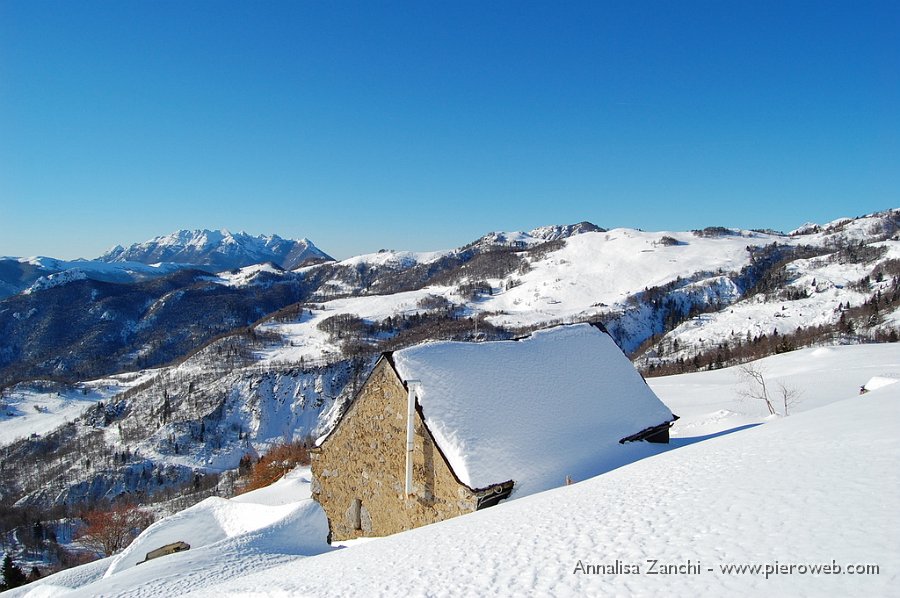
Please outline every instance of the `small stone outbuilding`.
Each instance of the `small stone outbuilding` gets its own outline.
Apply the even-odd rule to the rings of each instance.
[[[313,498],[323,506],[329,521],[331,541],[387,535],[481,509],[512,496],[522,496],[565,484],[566,478],[583,479],[607,471],[628,449],[622,443],[640,440],[668,442],[668,427],[675,418],[654,394],[605,331],[599,326],[579,324],[539,331],[521,340],[479,343],[431,342],[382,355],[348,410],[329,435],[312,450]]]

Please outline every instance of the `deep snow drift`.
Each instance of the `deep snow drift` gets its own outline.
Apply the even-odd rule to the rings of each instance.
[[[296,469],[270,486],[228,500],[212,497],[177,514],[158,521],[147,529],[128,547],[118,555],[56,574],[29,586],[11,591],[10,595],[57,596],[78,587],[87,595],[179,595],[279,563],[288,562],[296,556],[319,554],[333,550],[325,541],[328,529],[324,512],[310,498],[309,467]],[[151,550],[177,541],[186,541],[191,547],[189,551],[139,564]],[[175,566],[172,556],[179,557]]]
[[[900,378],[900,357],[894,345],[814,349],[772,357],[760,363],[773,379],[783,379],[804,387],[804,411],[783,419],[753,413],[754,403],[736,417],[713,418],[716,413],[744,407],[733,392],[738,383],[733,369],[654,380],[654,387],[673,412],[686,414],[676,425],[705,422],[702,428],[686,428],[675,449],[573,485],[540,493],[448,521],[312,557],[305,556],[324,549],[322,512],[308,499],[302,469],[273,488],[230,501],[210,501],[156,524],[107,567],[107,571],[171,538],[212,529],[211,543],[137,566],[123,568],[105,578],[96,564],[50,577],[34,585],[12,591],[11,595],[60,595],[73,588],[71,596],[268,595],[446,596],[482,594],[541,595],[892,595],[900,578],[900,505],[898,501],[900,441],[895,429],[900,417],[900,384],[887,384],[860,396],[858,387],[877,376],[886,380]],[[652,574],[650,561],[682,567],[680,573]],[[878,565],[878,574],[847,574],[847,565]],[[728,565],[761,565],[760,572],[722,571]],[[247,500],[261,504],[234,523],[229,516],[247,507]],[[810,566],[835,564],[843,571],[811,573]],[[767,424],[732,431],[740,421]],[[264,520],[281,503],[285,516]],[[692,430],[717,437],[689,437]]]

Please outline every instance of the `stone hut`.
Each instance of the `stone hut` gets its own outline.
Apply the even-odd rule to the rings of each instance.
[[[383,536],[482,509],[507,498],[523,496],[596,475],[634,457],[625,443],[635,441],[668,442],[668,429],[675,416],[660,402],[609,336],[600,326],[577,324],[539,331],[524,339],[481,343],[431,342],[382,355],[348,410],[332,431],[311,451],[314,499],[323,506],[329,521],[331,541],[367,536]]]

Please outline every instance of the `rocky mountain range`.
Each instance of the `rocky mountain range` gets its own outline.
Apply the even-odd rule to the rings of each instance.
[[[174,233],[125,247],[117,246],[95,259],[62,260],[48,257],[0,257],[0,299],[20,293],[41,290],[79,280],[119,283],[142,282],[171,274],[180,270],[193,269],[213,273],[268,263],[286,270],[334,260],[307,239],[295,240],[284,239],[276,235],[264,235],[254,236],[244,233],[233,234],[226,230],[181,230]]]
[[[214,271],[223,271],[258,264],[271,263],[283,269],[291,270],[301,266],[333,260],[307,239],[294,240],[284,239],[276,235],[266,235],[252,236],[246,233],[232,233],[226,230],[182,230],[171,234],[157,237],[144,243],[133,244],[127,248],[116,246],[99,257],[98,261],[111,263],[132,262],[146,264],[169,262],[197,266]]]

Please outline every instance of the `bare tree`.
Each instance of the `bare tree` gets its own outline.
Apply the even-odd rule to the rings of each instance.
[[[800,402],[802,393],[801,391],[780,381],[776,383],[777,395],[774,399],[770,394],[765,375],[765,370],[756,363],[749,363],[738,367],[738,376],[745,386],[737,390],[739,396],[746,399],[761,401],[765,403],[770,415],[778,415],[772,400],[779,399],[783,407],[783,415],[787,416],[794,405]]]
[[[738,389],[738,395],[744,399],[763,401],[771,415],[777,415],[768,391],[763,369],[754,363],[749,363],[743,365],[738,368],[738,378],[746,385],[742,388]]]
[[[789,411],[793,409],[793,407],[801,401],[802,391],[794,387],[789,386],[782,382],[778,382],[778,391],[782,401],[785,416],[789,415]]]

